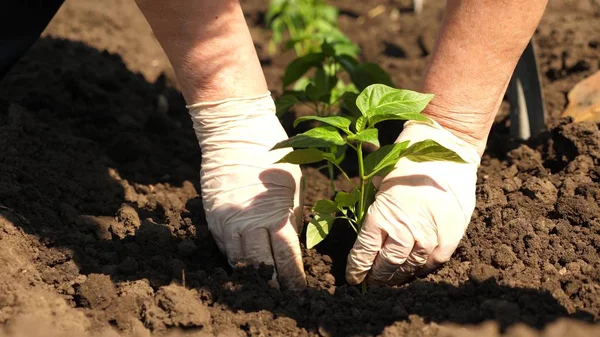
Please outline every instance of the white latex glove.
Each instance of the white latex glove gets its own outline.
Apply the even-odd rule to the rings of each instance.
[[[288,149],[269,151],[277,143],[288,138],[275,113],[275,104],[269,93],[262,96],[201,103],[188,106],[196,135],[202,151],[201,192],[208,226],[219,248],[227,257],[233,267],[239,262],[262,263],[275,266],[277,277],[285,288],[301,288],[306,284],[301,255],[297,229],[295,212],[300,212],[299,202],[301,171],[297,165],[285,164],[273,164],[292,150]]]
[[[475,199],[476,173],[481,159],[473,146],[458,138],[435,122],[431,125],[420,122],[408,121],[396,142],[410,140],[411,144],[415,142],[431,139],[454,151],[465,160],[467,164],[440,161],[419,163],[402,158],[391,172],[381,181],[375,201],[369,208],[360,233],[348,257],[346,273],[347,281],[351,284],[358,284],[366,277],[369,284],[401,284],[416,274],[426,273],[449,260],[465,232],[475,207]]]

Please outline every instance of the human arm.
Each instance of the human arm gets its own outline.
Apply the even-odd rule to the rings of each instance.
[[[418,122],[408,122],[398,140],[416,141],[431,138],[454,150],[469,163],[463,164],[440,162],[414,163],[404,159],[400,160],[393,171],[384,178],[375,201],[369,210],[362,230],[348,258],[346,277],[349,283],[358,284],[366,278],[373,283],[400,284],[414,275],[428,272],[450,259],[465,231],[475,206],[475,193],[476,173],[494,119],[518,59],[531,38],[547,4],[547,0],[448,0],[437,40],[426,70],[420,91],[436,94],[424,113],[437,122],[434,127]]]
[[[436,43],[424,75],[421,91],[435,94],[435,97],[424,112],[458,137],[472,144],[482,156],[490,130],[518,60],[531,38],[545,10],[548,0],[449,0],[446,7]]]
[[[232,266],[239,262],[262,263],[274,265],[280,281],[288,288],[301,288],[305,282],[295,219],[301,220],[299,213],[300,170],[297,165],[273,164],[290,150],[269,151],[274,144],[288,137],[275,115],[274,104],[269,92],[239,1],[235,0],[207,0],[201,1],[179,0],[136,0],[173,66],[179,86],[187,103],[199,144],[202,151],[201,192],[208,225],[219,247],[227,256]]]

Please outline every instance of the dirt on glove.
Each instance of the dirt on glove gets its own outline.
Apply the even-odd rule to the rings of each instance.
[[[230,269],[207,230],[199,194],[200,153],[183,100],[177,89],[169,64],[133,1],[68,1],[36,44],[0,84],[0,335],[7,336],[322,336],[600,336],[600,129],[596,123],[575,123],[559,117],[567,104],[566,93],[582,79],[598,71],[600,55],[600,11],[595,2],[586,0],[551,2],[536,35],[548,112],[549,131],[525,143],[509,138],[508,103],[503,103],[479,172],[476,209],[467,233],[450,262],[434,273],[400,287],[375,287],[362,294],[359,288],[346,285],[343,276],[345,258],[355,236],[340,222],[320,248],[303,252],[309,288],[297,294],[270,287],[270,267]],[[362,58],[380,64],[391,73],[398,87],[416,89],[432,46],[442,10],[438,2],[427,2],[420,17],[410,12],[409,1],[334,2],[341,8],[340,26],[362,48]],[[270,56],[267,51],[269,33],[264,27],[265,1],[242,1],[271,90],[278,95],[285,65],[294,57],[291,52]],[[329,187],[324,174],[307,167],[307,205],[326,195]],[[392,122],[383,141],[390,143],[398,135]],[[387,10],[369,11],[379,4]]]

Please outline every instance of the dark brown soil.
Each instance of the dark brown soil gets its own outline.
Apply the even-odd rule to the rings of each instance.
[[[479,173],[477,207],[467,233],[452,260],[437,272],[401,287],[372,288],[365,294],[343,283],[344,260],[353,237],[341,223],[321,248],[304,252],[309,288],[300,293],[281,292],[269,286],[270,269],[242,267],[234,271],[228,267],[209,234],[198,195],[199,151],[182,98],[174,86],[171,68],[132,1],[67,1],[41,39],[0,84],[0,336],[130,336],[167,335],[208,336],[499,336],[600,336],[600,131],[597,124],[573,124],[558,117],[566,104],[566,93],[576,82],[600,69],[600,9],[593,0],[552,2],[536,35],[551,126],[549,131],[523,145],[507,137],[506,104],[501,110]],[[341,26],[362,47],[364,59],[382,64],[400,87],[416,88],[433,43],[441,11],[439,2],[428,2],[421,18],[409,12],[408,1],[334,1],[342,9]],[[243,1],[270,87],[274,93],[280,92],[280,76],[291,55],[267,55],[268,32],[263,28],[264,1]],[[328,193],[325,177],[311,168],[304,170],[309,180],[308,204]],[[368,12],[378,5],[386,6],[383,13],[370,19]],[[397,136],[390,132],[388,142]]]

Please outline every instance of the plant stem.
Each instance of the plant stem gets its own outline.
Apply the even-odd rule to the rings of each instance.
[[[358,160],[360,184],[360,195],[358,203],[358,210],[356,228],[357,226],[357,234],[359,234],[362,228],[362,224],[364,216],[365,210],[364,211],[365,203],[365,191],[367,178],[364,175],[364,164],[362,150],[362,142],[358,142],[356,148]],[[367,291],[366,278],[361,284],[361,290],[364,295]]]
[[[331,192],[332,197],[333,196],[335,195],[335,191],[334,174],[334,167],[332,163],[328,161],[327,160],[327,164],[329,176]]]
[[[315,112],[317,116],[321,117],[322,115],[321,116],[321,111],[319,109],[318,103],[313,101],[314,107]]]
[[[338,216],[340,217],[336,217],[336,219],[343,219],[347,220],[350,225],[354,230],[357,234],[358,232],[358,230],[356,226],[355,227],[356,221],[356,220],[351,218],[347,216]]]
[[[360,232],[362,226],[362,222],[364,215],[365,210],[364,209],[364,205],[366,181],[364,175],[364,166],[362,150],[362,142],[357,142],[356,148],[358,160],[358,165],[360,182],[360,195],[358,203],[357,227]]]
[[[336,168],[338,168],[343,175],[351,185],[351,186],[355,188],[356,187],[353,182],[349,177],[347,174],[338,164],[332,163],[333,164],[334,164]]]
[[[285,21],[287,27],[290,34],[290,37],[292,40],[296,39],[296,30],[291,21],[290,21],[288,17]],[[299,46],[297,42],[295,43],[294,44],[294,49],[296,53],[297,56],[299,57],[304,55],[304,53],[302,50],[301,46]]]

